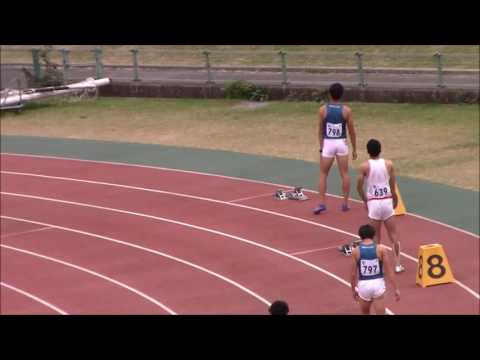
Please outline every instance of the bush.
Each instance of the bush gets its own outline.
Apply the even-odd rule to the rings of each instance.
[[[49,54],[52,49],[48,46],[39,52],[39,56],[42,69],[42,74],[40,78],[36,79],[34,75],[30,71],[25,68],[22,68],[29,87],[59,86],[64,83],[63,75],[62,71],[58,70],[59,65],[54,63],[50,60]]]
[[[267,101],[268,99],[268,94],[266,90],[267,89],[256,87],[256,89],[252,92],[250,97],[249,100],[252,101],[261,101],[259,102]]]
[[[246,99],[252,101],[264,101],[268,100],[268,94],[266,89],[259,87],[254,84],[243,81],[234,81],[227,84],[225,88],[225,97],[231,99]]]

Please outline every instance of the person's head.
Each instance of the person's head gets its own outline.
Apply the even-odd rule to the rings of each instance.
[[[370,139],[367,144],[367,151],[370,156],[374,158],[379,156],[379,155],[381,152],[381,144],[378,140],[374,139]]]
[[[364,225],[360,226],[358,233],[359,236],[361,240],[369,239],[373,239],[375,235],[375,231],[374,227],[369,224]]]
[[[289,307],[287,303],[285,301],[281,300],[277,300],[272,303],[269,309],[269,313],[272,315],[287,315],[289,312]]]
[[[335,83],[331,85],[329,89],[329,92],[331,99],[335,101],[340,100],[343,95],[344,91],[344,87],[339,83]]]

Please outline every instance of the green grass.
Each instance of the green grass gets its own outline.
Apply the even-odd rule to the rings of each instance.
[[[21,114],[1,113],[1,128],[2,134],[43,136],[137,142],[214,149],[275,156],[318,162],[317,117],[319,104],[314,102],[270,102],[264,107],[249,109],[237,100],[163,99],[117,98],[100,98],[95,101],[72,103],[47,102],[39,104],[29,104]],[[350,103],[356,124],[359,159],[352,164],[356,167],[367,158],[364,148],[369,138],[377,138],[383,142],[383,155],[395,161],[398,175],[410,176],[478,191],[479,187],[479,112],[478,105],[456,104],[399,104],[357,103]]]
[[[445,68],[478,69],[479,65],[479,45],[473,45],[334,45],[161,45],[102,45],[104,64],[132,64],[131,48],[139,48],[139,63],[146,65],[195,65],[204,66],[205,60],[202,51],[206,50],[213,51],[210,59],[213,66],[218,65],[272,65],[279,66],[280,60],[277,51],[287,51],[287,62],[289,66],[356,66],[356,58],[353,54],[358,51],[364,53],[364,67],[415,67],[434,68],[436,64],[432,54],[439,52],[445,55],[444,62]],[[31,62],[30,45],[12,46],[2,46],[1,62]],[[93,53],[89,51],[95,45],[57,45],[56,49],[64,47],[71,49],[70,58],[71,63],[94,63]],[[61,57],[58,51],[52,53],[52,58],[56,63],[61,64]],[[12,51],[18,48],[22,51]]]

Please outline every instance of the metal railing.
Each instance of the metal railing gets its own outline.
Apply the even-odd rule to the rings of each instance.
[[[144,71],[163,68],[201,70],[196,80],[208,84],[214,84],[218,81],[225,81],[225,76],[219,76],[219,70],[230,71],[227,80],[237,80],[241,74],[244,80],[259,70],[280,74],[277,78],[271,76],[269,82],[286,87],[290,85],[293,73],[301,71],[322,73],[333,72],[356,74],[355,86],[368,87],[368,78],[375,69],[386,71],[401,68],[408,70],[428,71],[435,76],[435,82],[430,84],[439,88],[446,88],[445,75],[445,64],[448,59],[449,69],[470,69],[478,70],[479,57],[471,54],[376,54],[357,52],[311,52],[291,51],[211,50],[168,50],[154,49],[148,50],[133,48],[126,51],[103,49],[99,47],[81,50],[72,50],[65,48],[51,49],[32,48],[28,50],[3,47],[0,59],[2,64],[22,64],[31,66],[35,79],[41,79],[43,70],[42,57],[48,56],[51,62],[61,68],[64,80],[71,79],[73,70],[83,68],[92,76],[99,78],[109,75],[115,80],[114,70],[122,68],[121,80],[139,81],[151,79],[151,73],[148,77]],[[479,74],[472,73],[475,77]]]

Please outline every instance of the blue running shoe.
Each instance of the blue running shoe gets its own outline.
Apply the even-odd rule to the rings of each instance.
[[[316,215],[320,214],[321,212],[326,211],[327,208],[326,207],[324,204],[321,204],[313,210],[313,213]]]
[[[350,210],[350,207],[348,205],[342,204],[341,209],[342,212],[346,212]]]

